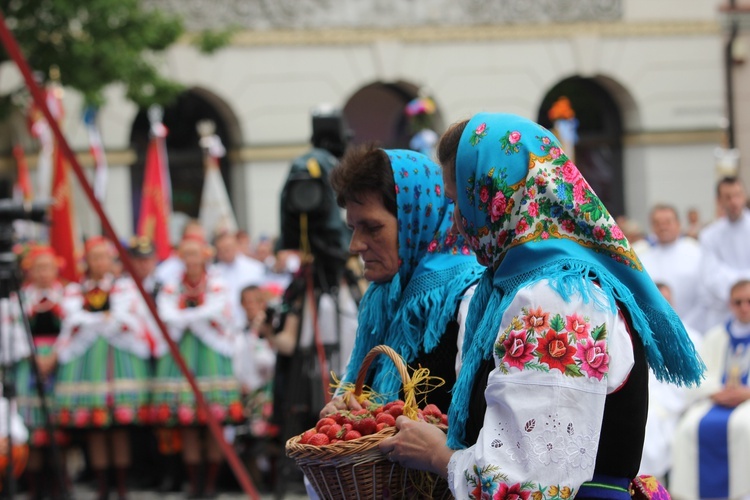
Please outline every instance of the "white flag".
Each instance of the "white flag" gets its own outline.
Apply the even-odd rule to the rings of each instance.
[[[223,154],[224,149],[218,136],[214,135],[200,140],[205,152],[205,158],[206,168],[199,213],[199,221],[209,237],[224,232],[235,233],[238,228],[225,185],[219,169],[218,155]]]

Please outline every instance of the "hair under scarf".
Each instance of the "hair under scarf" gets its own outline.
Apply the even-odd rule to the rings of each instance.
[[[386,344],[399,353],[407,364],[413,361],[421,351],[428,353],[437,346],[446,327],[453,318],[466,289],[480,278],[483,269],[463,239],[451,232],[453,207],[445,197],[441,168],[423,154],[406,150],[385,150],[389,158],[395,182],[397,209],[399,270],[389,283],[371,283],[360,304],[356,342],[346,371],[345,382],[353,382],[365,356],[375,345]],[[381,356],[372,364],[376,370],[371,388],[377,393],[392,398],[397,397],[401,386],[401,380],[392,363]]]
[[[456,161],[457,202],[469,242],[479,261],[488,267],[472,299],[467,320],[462,369],[455,386],[449,416],[449,446],[455,449],[468,445],[464,442],[465,424],[475,375],[482,359],[490,359],[504,312],[520,288],[545,278],[565,300],[579,293],[585,301],[592,300],[586,280],[596,283],[610,300],[601,306],[614,310],[618,305],[629,313],[632,330],[642,338],[649,365],[659,379],[683,385],[699,384],[704,368],[680,320],[649,277],[622,232],[552,133],[530,120],[510,114],[481,113],[470,119],[460,139]]]

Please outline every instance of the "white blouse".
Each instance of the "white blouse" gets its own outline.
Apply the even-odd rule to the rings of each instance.
[[[615,391],[625,383],[634,363],[632,342],[624,320],[597,286],[587,281],[589,301],[576,294],[566,302],[550,285],[546,279],[520,289],[503,315],[494,348],[495,368],[490,374],[485,392],[487,408],[477,443],[466,449],[455,452],[448,466],[449,484],[456,498],[483,498],[483,494],[515,494],[526,497],[538,492],[548,496],[573,497],[583,483],[593,477],[606,396]]]

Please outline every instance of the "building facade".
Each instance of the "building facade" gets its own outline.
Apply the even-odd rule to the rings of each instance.
[[[168,144],[176,209],[196,215],[202,172],[194,121],[207,118],[213,119],[229,153],[221,165],[240,226],[255,236],[279,233],[279,197],[291,159],[307,149],[311,132],[310,110],[322,102],[342,108],[358,142],[377,140],[386,147],[402,147],[409,133],[403,106],[416,95],[429,95],[437,103],[436,126],[439,132],[450,123],[481,111],[513,112],[543,122],[552,100],[562,95],[569,96],[581,124],[575,155],[578,165],[614,214],[625,214],[646,225],[649,208],[656,203],[672,203],[683,215],[689,207],[697,207],[706,221],[714,216],[715,149],[725,144],[725,108],[723,50],[725,34],[717,2],[697,0],[379,0],[152,0],[149,5],[182,14],[191,30],[232,26],[241,28],[230,45],[207,57],[186,41],[173,47],[160,62],[164,74],[182,83],[186,89],[179,102],[165,111],[165,122],[173,138]],[[146,112],[125,101],[123,89],[116,87],[107,90],[107,105],[100,110],[99,123],[111,163],[106,209],[120,235],[131,235],[138,200],[147,132]],[[77,116],[67,119],[66,128],[76,149],[86,151],[86,133]],[[88,232],[94,232],[96,223],[82,198],[77,205]],[[66,103],[72,109],[81,104],[75,93],[67,92]]]

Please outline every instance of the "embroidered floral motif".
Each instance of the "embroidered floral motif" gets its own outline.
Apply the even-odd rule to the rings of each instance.
[[[575,489],[565,485],[544,485],[528,481],[521,483],[508,484],[507,476],[501,473],[499,467],[492,465],[488,465],[480,469],[475,466],[472,473],[465,471],[464,475],[469,486],[469,499],[476,500],[567,500],[574,497]]]
[[[508,131],[504,136],[500,138],[501,147],[507,156],[513,153],[519,153],[521,147],[517,144],[521,138],[521,133],[518,131]]]
[[[502,373],[509,374],[512,367],[518,370],[529,369],[546,372],[556,370],[567,376],[576,377],[586,376],[601,381],[607,374],[609,366],[609,358],[606,339],[607,333],[605,323],[592,328],[589,318],[576,314],[565,316],[550,313],[539,308],[523,308],[520,316],[512,318],[510,324],[495,342],[495,353],[499,363],[498,367]]]
[[[485,123],[481,123],[473,132],[469,140],[469,141],[472,146],[476,146],[480,141],[480,140],[486,136],[489,129]]]

